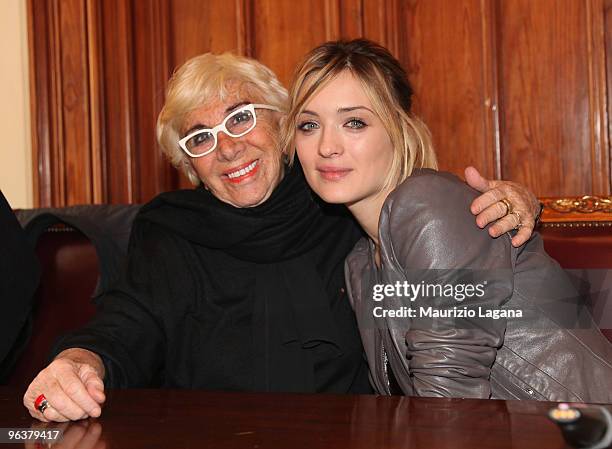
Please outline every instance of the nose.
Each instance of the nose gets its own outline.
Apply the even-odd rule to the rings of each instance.
[[[322,157],[329,158],[336,157],[342,154],[343,150],[341,142],[340,142],[335,129],[332,127],[323,127],[320,136],[318,152]]]
[[[217,146],[215,151],[219,160],[226,161],[232,161],[238,159],[242,154],[245,149],[245,145],[241,138],[233,138],[222,131],[217,134]]]

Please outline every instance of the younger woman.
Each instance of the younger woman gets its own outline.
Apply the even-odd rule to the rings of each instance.
[[[355,309],[375,388],[382,394],[402,392],[409,395],[612,402],[612,347],[597,329],[561,268],[544,252],[541,239],[536,235],[520,250],[511,246],[510,234],[492,240],[474,226],[467,207],[477,193],[453,175],[435,171],[436,159],[426,127],[410,112],[412,92],[402,67],[387,50],[365,39],[348,42],[331,42],[314,49],[300,65],[290,95],[290,112],[285,126],[284,145],[289,152],[296,149],[308,183],[325,202],[345,204],[369,237],[358,242],[346,262],[347,286]],[[518,226],[521,216],[509,214]]]

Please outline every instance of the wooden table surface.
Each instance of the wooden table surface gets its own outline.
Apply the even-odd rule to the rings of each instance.
[[[297,448],[321,449],[326,448],[431,448],[435,449],[454,448],[565,448],[564,442],[557,428],[545,415],[554,404],[540,402],[367,396],[231,393],[177,390],[115,390],[108,393],[102,417],[65,425],[64,441],[54,444],[53,448],[230,448],[234,449]],[[40,424],[31,418],[21,403],[22,391],[0,386],[0,427],[29,428]],[[0,444],[0,449],[25,446],[21,444]],[[25,447],[46,447],[30,444]]]

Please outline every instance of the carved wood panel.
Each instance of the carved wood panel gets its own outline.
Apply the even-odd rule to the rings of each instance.
[[[500,37],[499,54],[502,113],[501,133],[502,139],[502,175],[530,186],[542,196],[559,196],[580,193],[610,193],[610,181],[608,168],[610,155],[605,132],[607,125],[605,115],[605,52],[603,48],[603,2],[596,0],[563,0],[555,1],[503,0],[500,9]]]
[[[400,30],[400,58],[407,69],[415,91],[415,110],[424,120],[431,130],[441,169],[461,174],[467,165],[474,165],[491,178],[496,175],[498,149],[495,137],[496,86],[493,71],[495,63],[495,50],[491,35],[494,25],[494,12],[490,1],[466,0],[459,2],[448,2],[444,0],[420,0],[408,2],[402,10],[403,26]]]
[[[34,176],[36,204],[43,206],[96,202],[145,202],[159,192],[189,185],[162,157],[155,140],[155,120],[164,100],[165,84],[173,69],[192,56],[209,51],[232,51],[257,58],[275,70],[282,82],[289,82],[296,62],[313,46],[328,39],[368,37],[388,47],[405,64],[416,92],[416,109],[431,128],[442,168],[461,174],[468,163],[476,166],[491,178],[501,176],[527,184],[539,195],[610,194],[610,97],[612,78],[612,0],[315,0],[304,2],[281,0],[28,0]]]

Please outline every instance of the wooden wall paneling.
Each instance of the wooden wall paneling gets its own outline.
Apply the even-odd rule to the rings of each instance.
[[[606,45],[605,43],[606,61],[606,77],[608,81],[607,111],[608,115],[606,122],[608,126],[608,171],[609,175],[608,182],[608,188],[611,193],[612,191],[612,0],[606,0],[604,4],[604,22]]]
[[[63,161],[63,150],[61,126],[62,121],[60,68],[59,13],[58,4],[53,2],[36,3],[32,0],[27,3],[30,19],[33,28],[30,34],[30,61],[32,65],[31,88],[33,155],[34,177],[36,186],[35,193],[35,205],[44,207],[65,205],[65,197]]]
[[[283,84],[288,85],[291,79],[296,65],[309,50],[331,37],[328,33],[334,33],[339,34],[337,16],[329,17],[325,14],[334,9],[333,3],[326,0],[313,0],[306,2],[291,2],[279,0],[254,0],[252,5],[254,18],[253,31],[253,56],[273,70]]]
[[[60,206],[92,202],[93,198],[93,189],[89,108],[89,51],[87,37],[87,14],[84,0],[28,2],[31,75],[30,79],[31,89],[32,131],[35,195],[35,204],[41,206]]]
[[[589,99],[594,95],[588,91],[592,84],[590,76],[589,43],[587,1],[561,0],[532,1],[528,0],[501,0],[499,22],[500,31],[499,58],[500,95],[503,108],[501,119],[502,141],[502,173],[504,177],[526,184],[539,196],[562,196],[593,193],[591,125]]]
[[[328,41],[334,39],[339,38],[341,34],[343,14],[341,0],[324,0],[323,4],[325,21],[324,20],[325,31],[323,41]]]
[[[105,167],[106,190],[104,199],[110,203],[130,203],[138,201],[135,180],[139,170],[135,163],[134,151],[135,147],[134,136],[135,126],[134,113],[133,44],[133,14],[130,2],[125,0],[98,0],[100,4],[101,24],[101,54],[103,63],[104,119]]]
[[[608,152],[608,192],[612,192],[612,0],[605,0],[604,5],[604,18],[605,40],[606,80],[607,78],[607,115],[606,120],[607,126],[608,144],[607,148]]]
[[[466,165],[475,165],[485,176],[492,177],[496,175],[495,116],[491,114],[495,105],[497,87],[495,75],[490,69],[496,58],[492,35],[495,26],[494,9],[489,1],[465,0],[450,2],[443,0],[416,0],[402,4],[398,29],[399,43],[398,55],[407,71],[415,92],[414,101],[414,110],[425,122],[431,130],[440,168],[462,176]]]
[[[384,45],[386,44],[385,30],[386,24],[385,4],[377,0],[363,0],[362,6],[363,10],[362,14],[363,28],[363,37],[370,39]],[[402,23],[402,27],[406,25],[403,22],[403,17],[399,17],[395,19]]]
[[[364,37],[377,42],[389,49],[396,57],[400,46],[399,41],[400,13],[403,2],[396,0],[336,0],[339,13],[339,33],[333,34],[328,34],[328,39],[352,39]]]
[[[49,69],[52,71],[50,75],[50,105],[49,116],[45,118],[48,122],[53,138],[48,149],[46,149],[50,164],[50,171],[44,174],[49,177],[49,184],[52,191],[50,206],[66,206],[65,195],[65,174],[64,157],[62,104],[63,100],[61,89],[61,43],[59,29],[60,16],[59,2],[49,2],[48,12],[50,20],[48,29],[50,42],[49,53]]]
[[[400,7],[400,0],[387,0],[383,3],[384,7],[384,22],[385,26],[384,31],[384,39],[381,43],[387,48],[397,57],[399,56],[400,42],[400,35],[398,27],[396,24],[397,19],[400,15],[401,8]]]
[[[462,175],[465,165],[474,164],[487,176],[503,176],[529,185],[538,195],[609,194],[611,190],[610,111],[612,84],[612,0],[409,0],[313,0],[306,2],[273,0],[27,0],[31,74],[30,78],[35,205],[58,206],[86,202],[142,202],[163,190],[190,186],[160,155],[155,139],[155,121],[163,103],[165,84],[172,70],[190,57],[209,51],[231,51],[255,57],[272,68],[286,85],[290,80],[296,64],[308,50],[326,40],[365,36],[386,46],[404,63],[415,89],[415,109],[431,128],[442,168]]]
[[[101,50],[101,16],[100,3],[96,0],[86,0],[86,12],[88,56],[89,113],[90,139],[91,178],[92,188],[92,202],[98,204],[105,202],[107,189],[106,174],[106,158],[104,140],[104,109]]]
[[[236,32],[237,48],[236,53],[250,57],[251,57],[253,53],[252,43],[253,29],[253,21],[252,0],[235,0],[236,20]]]
[[[500,119],[500,110],[498,70],[499,61],[497,52],[499,41],[498,36],[499,28],[497,0],[481,0],[481,25],[483,40],[482,50],[483,72],[484,114],[484,148],[487,167],[493,165],[495,179],[502,179],[501,162],[501,142]]]
[[[54,108],[54,77],[52,48],[54,47],[53,36],[53,12],[50,2],[43,2],[32,0],[28,0],[27,8],[30,79],[30,106],[32,146],[33,194],[35,207],[50,207],[53,203],[53,193],[57,190],[52,187],[53,177],[51,149],[55,138],[54,131],[51,125],[51,118]]]
[[[413,7],[412,2],[408,3],[404,1],[396,0],[362,0],[362,11],[363,37],[377,42],[389,49],[394,56],[399,57],[400,53],[400,40],[406,37],[409,32],[405,29],[406,25],[402,12],[409,8]]]
[[[65,192],[65,204],[69,205],[90,203],[93,198],[92,191],[89,102],[87,22],[86,7],[84,0],[62,0],[56,4],[59,9],[59,30],[60,36],[71,36],[71,39],[62,39],[60,60],[62,123],[61,128],[64,159],[63,157]]]
[[[391,9],[389,5],[396,5],[395,0],[387,0],[383,2],[370,0],[366,1],[362,0],[324,0],[325,16],[325,33],[323,41],[342,39],[348,40],[362,37],[366,37],[366,20],[368,20],[368,31],[374,36],[370,38],[384,45],[388,41],[387,36],[387,30],[394,29],[387,21],[387,13]]]
[[[225,0],[209,0],[205,2],[198,0],[174,0],[169,4],[171,17],[170,32],[172,49],[172,66],[177,67],[193,56],[208,52],[215,52],[232,51],[242,53],[238,50],[246,51],[248,44],[248,38],[240,34],[248,32],[248,17],[250,13],[248,0],[235,1]]]
[[[341,2],[337,1],[337,9],[340,14],[338,31],[339,29],[339,35],[332,35],[328,33],[330,39],[335,39],[339,38],[346,39],[353,39],[361,37],[364,37],[364,4],[363,0],[345,0]]]
[[[132,65],[135,80],[134,87],[134,150],[132,155],[136,169],[135,188],[134,197],[137,202],[147,202],[160,192],[179,188],[178,173],[164,157],[157,143],[155,130],[157,117],[163,105],[165,87],[172,70],[169,57],[170,41],[169,31],[170,21],[168,0],[152,0],[147,2],[132,0],[133,22],[133,53],[134,57]]]
[[[368,31],[372,36],[370,38],[384,45],[392,45],[395,41],[389,36],[394,36],[396,19],[397,5],[396,0],[387,0],[383,2],[376,0],[323,0],[325,31],[319,42],[341,39],[349,40],[366,36],[366,15],[368,22]],[[273,8],[274,2],[270,2]]]
[[[591,135],[590,139],[591,143],[590,148],[592,160],[592,192],[605,195],[610,193],[610,153],[608,129],[607,102],[606,67],[605,15],[605,0],[585,0],[587,9],[586,26],[587,30],[589,93],[589,115]]]

